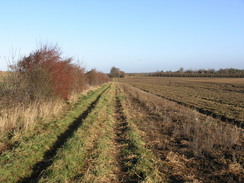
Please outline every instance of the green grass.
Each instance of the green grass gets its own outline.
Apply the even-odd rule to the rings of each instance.
[[[114,125],[115,125],[113,116],[114,114],[114,84],[111,88],[111,90],[108,94],[104,99],[104,105],[102,102],[101,105],[105,106],[103,107],[103,111],[101,110],[99,111],[103,114],[102,115],[99,119],[100,123],[104,125],[97,129],[101,132],[99,138],[97,141],[96,146],[93,152],[86,161],[90,162],[89,163],[89,168],[84,171],[83,177],[80,177],[79,182],[111,182],[111,180],[115,180],[116,179],[113,175],[113,170],[116,169],[115,164],[111,162],[115,161],[114,160],[113,153],[113,139],[114,133],[113,129]]]
[[[107,85],[104,85],[103,87],[95,91],[89,92],[86,96],[82,96],[79,100],[69,112],[61,119],[43,124],[37,125],[34,130],[29,132],[18,139],[18,146],[12,150],[6,151],[0,156],[0,182],[15,182],[24,177],[29,176],[32,172],[32,168],[34,164],[41,160],[45,152],[49,150],[60,134],[67,130],[68,126],[84,111],[85,111],[90,104],[95,100],[100,93],[106,89]]]
[[[111,89],[104,94],[99,101],[96,107],[89,115],[82,125],[74,135],[58,153],[52,165],[44,173],[40,182],[46,182],[50,183],[59,182],[119,182],[117,176],[113,170],[118,169],[118,163],[116,158],[113,152],[115,151],[114,140],[115,135],[114,130],[117,122],[114,117],[115,111],[114,105],[115,101],[115,86],[112,85]],[[152,182],[160,182],[161,180],[158,174],[158,170],[155,163],[155,158],[149,150],[145,147],[145,143],[141,139],[138,130],[132,122],[129,122],[128,129],[125,133],[128,138],[128,146],[122,146],[121,152],[120,156],[125,158],[128,157],[136,156],[137,160],[135,164],[128,161],[128,162],[123,165],[129,169],[124,175],[128,177],[136,177],[137,181]],[[124,97],[125,96],[121,95],[118,98],[123,101]]]
[[[54,160],[53,164],[44,172],[43,177],[40,181],[41,182],[92,182],[100,180],[104,177],[108,177],[114,166],[109,163],[111,158],[108,153],[111,149],[111,132],[112,134],[111,126],[113,121],[111,109],[113,97],[110,97],[111,91],[109,90],[101,97],[96,107],[88,116],[72,138],[70,138],[63,148],[58,151],[57,155]]]

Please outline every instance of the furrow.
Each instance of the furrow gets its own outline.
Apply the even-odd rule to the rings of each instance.
[[[183,102],[167,97],[157,94],[154,93],[144,89],[138,88],[145,92],[152,94],[156,96],[167,100],[178,104],[182,106],[187,107],[191,109],[195,110],[200,113],[214,118],[216,119],[220,119],[222,121],[226,123],[233,124],[243,129],[244,127],[244,121],[240,121],[232,118],[229,118],[225,116],[218,114],[215,113],[206,109],[202,108],[189,104]]]

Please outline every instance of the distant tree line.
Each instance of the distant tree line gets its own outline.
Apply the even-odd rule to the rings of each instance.
[[[244,78],[244,70],[232,68],[220,69],[219,70],[211,69],[188,70],[184,70],[184,68],[180,68],[179,70],[175,72],[169,71],[163,72],[165,71],[160,71],[152,73],[148,73],[147,75],[149,76],[164,77],[227,77],[240,78]]]
[[[113,67],[112,66],[109,76],[112,78],[121,78],[125,77],[125,72],[120,70],[119,68]]]

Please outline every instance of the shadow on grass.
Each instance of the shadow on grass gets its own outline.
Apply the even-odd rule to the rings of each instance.
[[[74,121],[69,125],[67,130],[61,134],[60,135],[57,140],[50,149],[51,150],[46,151],[43,157],[43,159],[35,164],[32,169],[32,174],[28,177],[23,178],[17,182],[20,183],[37,183],[41,177],[43,172],[50,166],[51,166],[54,160],[53,158],[57,153],[58,149],[62,147],[68,140],[69,138],[73,136],[73,134],[77,131],[79,127],[82,123],[84,119],[88,116],[92,109],[94,109],[100,98],[108,89],[110,87],[107,87],[96,99],[96,100],[92,102],[88,108]]]

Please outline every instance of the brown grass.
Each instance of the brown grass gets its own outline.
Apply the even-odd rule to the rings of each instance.
[[[45,102],[35,102],[27,106],[21,106],[21,105],[5,109],[2,109],[0,112],[1,115],[0,120],[0,133],[6,130],[13,130],[17,132],[17,131],[22,130],[28,130],[34,127],[36,125],[33,125],[42,119],[53,116],[57,116],[64,107],[65,103],[60,100],[55,100],[57,101]]]
[[[42,101],[36,101],[31,103],[27,105],[16,104],[13,106],[2,108],[0,111],[0,133],[11,131],[15,133],[17,133],[20,131],[24,131],[32,129],[35,127],[35,124],[42,122],[42,121],[57,117],[59,115],[65,110],[66,110],[68,106],[66,102],[62,100],[58,100]],[[85,90],[81,93],[73,93],[70,98],[68,102],[70,104],[72,104],[76,102],[82,94],[85,95],[88,91],[95,90],[99,87],[89,87],[91,88]]]
[[[4,77],[6,77],[9,73],[10,72],[4,71],[0,71],[0,83],[2,81]]]

